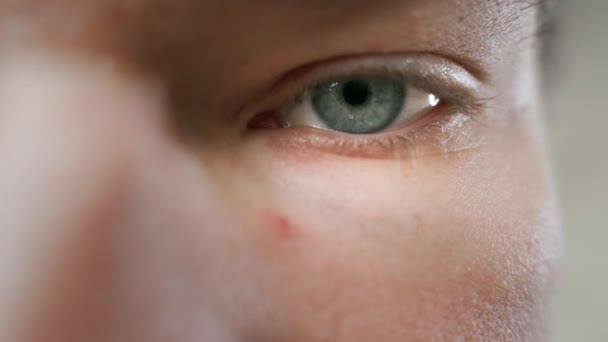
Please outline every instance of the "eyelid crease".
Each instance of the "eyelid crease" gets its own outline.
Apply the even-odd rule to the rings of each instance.
[[[462,66],[448,59],[434,54],[424,53],[403,53],[396,54],[369,56],[349,56],[342,58],[334,58],[325,62],[316,62],[296,69],[286,74],[268,90],[262,100],[249,108],[245,107],[238,115],[239,119],[250,120],[253,115],[290,106],[316,85],[333,79],[350,77],[357,75],[382,74],[401,78],[411,86],[427,91],[437,96],[441,101],[464,108],[468,108],[472,111],[492,98],[487,86]]]

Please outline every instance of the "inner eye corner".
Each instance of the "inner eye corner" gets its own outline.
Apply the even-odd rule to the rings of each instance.
[[[248,121],[247,126],[247,130],[266,130],[283,128],[285,126],[279,115],[276,110],[267,110],[259,113],[255,115]]]

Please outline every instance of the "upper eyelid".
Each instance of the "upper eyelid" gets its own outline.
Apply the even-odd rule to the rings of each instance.
[[[468,108],[478,107],[492,97],[487,86],[464,67],[452,60],[432,53],[396,53],[392,54],[365,56],[350,56],[339,58],[333,58],[324,62],[316,62],[289,72],[282,77],[276,82],[264,93],[262,101],[255,103],[238,114],[246,117],[274,109],[293,101],[319,83],[338,78],[351,77],[355,74],[364,74],[381,73],[401,77],[410,85],[432,93],[444,101]]]

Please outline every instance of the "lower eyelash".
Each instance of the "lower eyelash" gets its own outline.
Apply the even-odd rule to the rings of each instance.
[[[388,157],[395,159],[415,158],[432,155],[443,154],[469,149],[479,146],[478,142],[474,143],[470,140],[474,139],[470,127],[473,116],[462,111],[454,111],[447,113],[442,113],[429,123],[413,130],[396,131],[384,137],[373,137],[367,142],[359,142],[354,145],[351,153],[355,156],[386,159]],[[343,152],[348,152],[347,148]]]
[[[270,143],[282,149],[286,147],[291,153],[301,151],[311,150],[347,157],[373,159],[404,159],[449,153],[466,150],[478,147],[481,143],[478,132],[474,129],[479,126],[475,114],[461,107],[453,107],[435,115],[428,123],[414,129],[403,128],[399,130],[376,135],[352,135],[308,127],[296,127],[274,130]]]

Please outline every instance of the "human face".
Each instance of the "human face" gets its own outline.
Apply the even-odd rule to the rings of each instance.
[[[1,0],[0,15],[0,197],[0,341],[229,341],[536,341],[544,337],[559,252],[559,228],[544,143],[537,36],[540,15],[537,3],[517,1],[453,0],[243,1]],[[378,114],[373,121],[355,120],[372,112]]]

